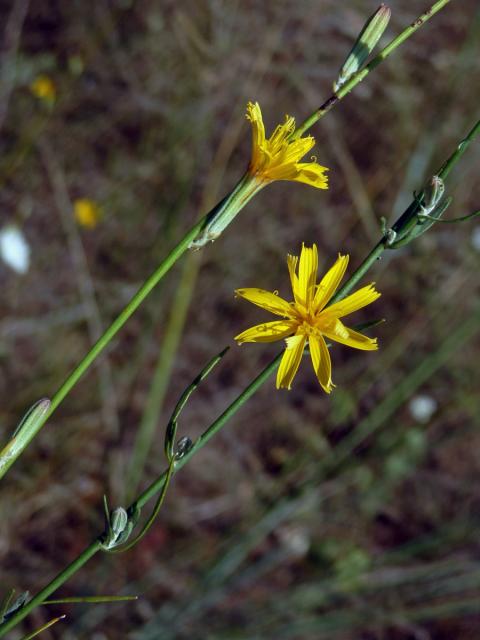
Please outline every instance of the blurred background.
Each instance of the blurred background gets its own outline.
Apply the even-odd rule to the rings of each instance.
[[[290,392],[275,392],[274,377],[174,479],[158,521],[140,545],[122,556],[98,555],[56,595],[139,594],[137,603],[38,608],[10,638],[19,638],[61,612],[69,617],[41,637],[73,639],[211,639],[467,640],[480,637],[480,571],[479,306],[480,224],[474,222],[438,226],[404,249],[385,255],[365,281],[375,280],[383,298],[353,318],[357,322],[383,317],[387,321],[373,330],[381,345],[377,353],[358,352],[338,345],[332,349],[334,393],[324,395],[305,360]],[[368,0],[233,1],[114,0],[108,1],[3,0],[0,4],[2,40],[0,86],[0,229],[4,256],[0,266],[0,435],[4,443],[30,404],[52,394],[182,234],[235,184],[250,158],[250,130],[244,116],[247,100],[260,101],[268,132],[289,113],[301,121],[330,95],[332,83],[360,28],[379,3]],[[180,393],[210,358],[229,344],[233,348],[192,398],[180,420],[179,435],[198,436],[278,352],[280,344],[235,346],[232,337],[268,315],[234,296],[235,287],[256,286],[289,294],[285,254],[298,252],[302,241],[318,243],[322,270],[342,251],[350,254],[353,269],[378,239],[381,215],[393,222],[478,118],[480,8],[476,0],[450,3],[314,128],[317,161],[331,168],[329,191],[279,181],[260,192],[216,243],[180,261],[116,338],[107,355],[86,375],[2,482],[0,504],[0,589],[37,592],[103,529],[102,496],[106,492],[112,505],[124,504],[162,472],[164,427]],[[447,187],[454,200],[446,217],[465,215],[479,208],[478,141],[458,165]],[[427,7],[427,0],[389,1],[393,16],[382,43],[388,42]],[[15,260],[7,253],[13,242],[18,247]]]

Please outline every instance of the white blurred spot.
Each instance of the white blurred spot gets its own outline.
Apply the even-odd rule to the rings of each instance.
[[[18,273],[24,274],[28,271],[30,263],[30,248],[21,230],[15,226],[9,225],[0,230],[0,258],[12,269]]]
[[[475,249],[480,252],[480,226],[476,226],[473,230],[471,236],[471,243],[474,249]]]
[[[298,557],[302,557],[306,555],[310,547],[310,538],[306,529],[292,525],[293,526],[286,526],[279,528],[276,532],[281,542],[291,555]]]
[[[435,399],[428,395],[417,395],[410,400],[409,409],[411,414],[414,419],[421,423],[427,423],[430,419],[436,410],[438,405]]]

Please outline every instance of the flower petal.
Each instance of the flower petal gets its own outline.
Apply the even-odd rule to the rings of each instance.
[[[326,393],[330,393],[334,386],[331,377],[331,361],[329,351],[323,337],[310,335],[309,338],[309,345],[312,362],[315,373],[320,384]]]
[[[318,254],[317,247],[314,243],[311,248],[306,247],[303,244],[299,262],[298,281],[297,291],[294,291],[296,300],[297,300],[307,307],[310,305],[314,296],[316,280],[318,268]]]
[[[285,118],[285,123],[277,126],[268,141],[268,145],[272,154],[275,155],[282,151],[282,148],[288,144],[288,138],[295,128],[295,119],[287,115]]]
[[[250,328],[233,338],[239,343],[250,342],[256,342],[267,343],[277,341],[285,338],[291,335],[295,331],[297,324],[292,321],[287,321],[279,320],[256,325]]]
[[[240,296],[246,299],[250,302],[274,314],[285,317],[293,317],[292,308],[289,302],[275,294],[259,288],[244,288],[242,289],[237,289],[235,293]]]
[[[295,181],[297,176],[298,172],[296,168],[296,164],[292,163],[280,163],[282,162],[275,163],[275,160],[272,160],[270,164],[266,166],[263,173],[265,178],[269,181]]]
[[[315,145],[315,138],[312,136],[308,136],[303,138],[298,138],[288,143],[288,146],[285,147],[284,152],[281,159],[283,163],[287,164],[288,163],[297,164]]]
[[[328,307],[325,311],[326,314],[333,314],[331,315],[339,319],[364,307],[378,299],[382,295],[376,290],[373,283],[358,290],[344,299]]]
[[[290,278],[292,289],[293,292],[298,286],[298,277],[296,273],[296,270],[298,262],[298,256],[287,254],[287,262]]]
[[[342,256],[340,253],[336,262],[329,270],[318,284],[313,303],[314,311],[317,312],[322,310],[334,294],[344,276],[346,269],[348,265],[349,257],[348,255]]]
[[[290,337],[286,339],[286,348],[278,369],[276,383],[277,389],[284,388],[290,389],[294,377],[298,370],[302,357],[305,345],[306,339],[305,335],[299,334]]]
[[[325,173],[327,169],[318,165],[316,161],[304,163],[299,162],[312,148],[315,144],[315,138],[311,136],[292,138],[295,128],[295,121],[293,117],[287,116],[284,123],[277,126],[270,137],[266,139],[261,109],[258,103],[248,102],[246,116],[252,126],[252,153],[248,171],[251,175],[255,175],[261,182],[266,183],[278,180],[285,180],[302,182],[314,187],[328,189],[328,181]]]
[[[295,181],[307,184],[307,185],[322,189],[328,189],[328,177],[325,172],[329,169],[313,162],[309,163],[296,163],[295,167],[297,171],[297,175],[292,179]]]
[[[360,350],[378,350],[377,338],[369,338],[369,337],[345,326],[339,319],[336,319],[328,329],[329,330],[322,329],[322,333],[328,338],[332,340]]]
[[[246,117],[251,122],[252,128],[252,135],[253,149],[264,146],[265,142],[265,130],[261,110],[258,102],[253,103],[249,102],[247,105],[247,110]]]

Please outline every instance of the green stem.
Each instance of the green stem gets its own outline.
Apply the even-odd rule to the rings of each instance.
[[[221,429],[226,423],[256,392],[269,378],[278,366],[283,353],[281,351],[265,368],[244,390],[229,406],[201,435],[194,443],[191,448],[175,465],[175,473],[183,467],[190,459],[194,455],[208,443]],[[138,508],[142,508],[156,493],[162,489],[166,481],[168,471],[166,471],[153,482],[137,499],[129,508],[129,511]]]
[[[100,540],[96,539],[69,565],[63,570],[45,587],[39,592],[19,610],[0,626],[0,637],[3,637],[7,632],[13,628],[33,610],[38,606],[42,605],[45,600],[72,576],[93,556],[101,549],[101,544]]]
[[[45,600],[41,605],[64,604],[81,604],[86,603],[90,604],[109,603],[120,603],[138,600],[138,596],[125,596],[108,595],[104,596],[90,596],[68,597],[57,599],[53,599]]]
[[[368,255],[351,276],[329,301],[328,306],[346,297],[350,292],[358,283],[362,279],[365,274],[380,257],[383,252],[386,248],[386,239],[382,238],[374,247]]]
[[[192,296],[196,274],[200,266],[201,252],[190,252],[186,257],[182,265],[182,270],[167,321],[158,359],[152,378],[142,417],[135,438],[128,464],[126,485],[128,489],[127,500],[132,500],[137,494],[157,427],[162,406],[165,400],[176,353],[181,340]]]
[[[177,472],[189,461],[191,457],[206,445],[220,430],[237,411],[242,407],[271,376],[277,368],[283,355],[283,351],[278,353],[275,357],[215,421],[207,428],[184,456],[176,462],[173,473]],[[74,574],[93,556],[102,549],[101,540],[97,538],[66,568],[62,571],[30,601],[0,626],[0,638],[22,620],[35,608],[43,603],[48,597]],[[348,280],[331,300],[330,304],[344,298],[382,254],[386,247],[386,239],[382,238]],[[480,121],[473,128],[449,158],[438,173],[442,178],[446,177],[463,155],[473,139],[480,131]],[[131,513],[136,509],[142,508],[155,494],[162,491],[169,479],[169,469],[155,480],[130,506],[127,510]],[[395,227],[405,215],[406,211],[393,226]]]
[[[256,192],[255,184],[250,185],[248,176],[244,176],[233,192],[222,201],[208,214],[201,219],[183,238],[142,286],[125,308],[68,377],[52,399],[50,409],[41,420],[39,420],[29,432],[20,433],[17,438],[12,438],[0,453],[0,480],[16,460],[23,452],[79,380],[162,278],[190,246],[200,247],[218,235],[237,213],[237,204],[240,209]],[[297,129],[293,135],[294,139],[299,137],[322,117],[340,100],[364,79],[366,75],[386,58],[421,26],[447,4],[451,0],[439,0],[408,27],[388,45],[363,69],[346,82],[338,92],[332,96]],[[221,208],[225,211],[222,216],[216,215]],[[444,167],[447,172],[450,168]]]
[[[394,39],[369,63],[341,87],[338,91],[331,96],[312,114],[296,129],[292,137],[299,138],[309,129],[323,117],[342,99],[366,77],[369,73],[394,52],[396,48],[412,35],[432,17],[452,0],[438,0]]]
[[[441,167],[436,174],[438,177],[445,181],[454,167],[466,151],[474,139],[480,132],[480,120],[478,120],[463,140],[459,143],[454,151]],[[399,237],[403,235],[413,226],[417,225],[417,216],[424,193],[422,191],[412,202],[402,215],[398,219],[392,227]]]
[[[175,461],[173,458],[170,462],[164,477],[164,481],[160,491],[160,494],[152,512],[143,526],[140,532],[133,539],[123,546],[109,550],[109,553],[122,553],[131,549],[145,536],[155,521],[163,504],[175,467]],[[135,509],[135,502],[134,504],[129,511],[131,514]]]
[[[456,149],[440,169],[438,175],[441,179],[445,180],[448,176],[455,165],[467,149],[476,136],[480,133],[480,121],[479,119],[463,140],[458,144]]]
[[[63,384],[52,398],[49,411],[35,424],[35,428],[19,433],[17,438],[12,439],[0,453],[0,478],[2,478],[9,468],[22,453],[57,408],[83,375],[154,288],[188,248],[190,244],[204,227],[210,214],[206,215],[195,225],[189,231],[161,263],[154,272],[145,282],[119,315],[67,378]]]
[[[0,627],[0,638],[2,637],[28,615],[32,610],[41,605],[62,585],[84,565],[98,552],[102,550],[101,541],[97,538],[67,567],[59,573],[56,577],[4,623]],[[183,467],[193,455],[206,445],[209,441],[260,387],[270,376],[278,366],[282,353],[279,353],[277,357],[261,372],[231,404],[218,419],[210,425],[193,445],[191,449],[175,464],[174,473]],[[128,512],[132,512],[137,508],[141,508],[157,493],[162,491],[166,485],[169,474],[168,468],[151,486],[146,489],[128,509]]]
[[[22,638],[21,640],[33,640],[33,638],[37,636],[41,633],[54,625],[60,621],[65,619],[66,615],[64,614],[49,621],[33,632]]]

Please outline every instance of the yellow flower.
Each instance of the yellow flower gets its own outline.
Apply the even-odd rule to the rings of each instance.
[[[56,88],[54,83],[50,77],[44,74],[40,74],[42,75],[37,76],[30,86],[30,89],[34,96],[38,98],[47,102],[54,103],[56,96]]]
[[[300,257],[289,255],[287,260],[294,300],[291,303],[275,294],[258,288],[237,289],[236,294],[284,319],[257,325],[236,336],[235,340],[240,344],[244,342],[272,342],[285,339],[286,349],[279,366],[276,383],[277,388],[290,388],[294,377],[299,367],[306,344],[308,344],[314,370],[320,384],[328,394],[334,386],[331,377],[331,361],[325,338],[362,350],[374,350],[378,348],[377,341],[345,326],[340,319],[349,314],[375,301],[380,295],[371,283],[340,301],[327,306],[341,282],[347,268],[349,257],[340,255],[335,263],[317,285],[318,255],[316,244],[310,248],[303,246]]]
[[[328,189],[327,168],[319,165],[314,161],[300,163],[301,158],[315,145],[314,137],[294,138],[295,124],[294,118],[287,116],[284,125],[278,125],[269,139],[265,138],[265,131],[260,106],[250,102],[247,106],[247,119],[252,123],[252,156],[246,172],[234,188],[207,216],[204,225],[196,238],[190,243],[189,248],[198,249],[217,239],[245,206],[263,187],[273,181],[280,180],[298,181],[322,189]]]
[[[248,172],[264,183],[280,180],[285,180],[302,182],[314,187],[324,189],[328,188],[327,168],[319,165],[315,161],[303,163],[299,162],[315,144],[315,139],[311,136],[295,139],[291,137],[295,129],[295,119],[287,115],[284,124],[277,126],[270,138],[266,139],[261,110],[259,104],[250,102],[247,106],[247,118],[252,124],[252,156]]]
[[[96,203],[89,199],[78,199],[74,201],[74,215],[78,224],[87,228],[91,229],[95,228],[99,221],[101,216],[101,209]]]

